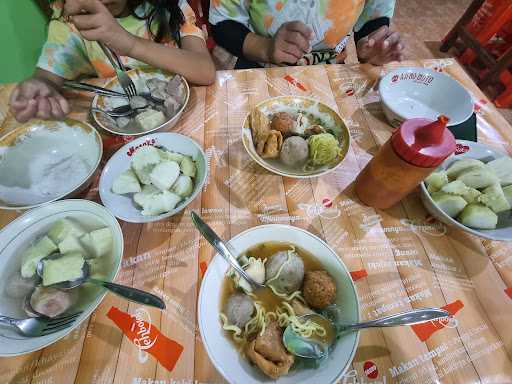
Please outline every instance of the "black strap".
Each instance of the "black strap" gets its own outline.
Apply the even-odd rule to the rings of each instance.
[[[367,36],[381,27],[385,25],[385,26],[389,26],[390,24],[390,19],[387,17],[381,17],[376,19],[368,21],[368,22],[364,24],[362,28],[358,31],[354,33],[354,39],[356,43],[361,39]]]
[[[243,57],[243,45],[246,37],[250,32],[249,28],[238,22],[231,20],[225,20],[211,26],[212,35],[216,43],[233,55],[239,57]]]

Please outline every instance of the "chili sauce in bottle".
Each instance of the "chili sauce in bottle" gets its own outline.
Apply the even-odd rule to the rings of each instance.
[[[411,192],[447,158],[455,151],[456,145],[454,135],[445,127],[449,119],[445,116],[440,116],[437,121],[421,118],[407,119],[393,134],[361,172],[356,179],[355,190],[358,197],[364,204],[379,209],[387,209],[394,205]]]

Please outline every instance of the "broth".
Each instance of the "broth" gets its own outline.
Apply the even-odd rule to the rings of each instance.
[[[292,245],[294,246],[297,253],[301,258],[304,264],[304,272],[319,270],[326,270],[323,266],[313,255],[301,248],[287,242],[265,242],[252,247],[242,253],[248,257],[264,260],[278,252],[289,250]],[[270,288],[263,288],[253,291],[256,301],[260,301],[267,312],[273,312],[281,305],[284,300],[274,294]],[[231,277],[225,276],[222,287],[220,307],[221,313],[228,299],[237,289]]]

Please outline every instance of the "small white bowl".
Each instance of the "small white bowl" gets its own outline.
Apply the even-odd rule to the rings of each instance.
[[[26,210],[32,208],[67,197],[73,197],[80,193],[90,184],[101,160],[103,149],[101,137],[91,125],[78,121],[67,119],[63,121],[51,121],[35,120],[20,126],[13,131],[0,138],[0,209]],[[40,174],[47,173],[54,164],[65,165],[69,163],[69,167],[76,167],[78,163],[83,170],[83,176],[76,178],[75,182],[53,193],[48,194],[49,190],[41,191],[42,185],[50,183],[44,175],[41,181],[34,180],[35,175],[31,175],[31,170],[42,166],[46,163],[47,169]],[[63,159],[73,155],[75,163]],[[62,177],[54,182],[63,183]],[[39,185],[38,189],[33,185]]]
[[[420,186],[421,191],[420,195],[423,203],[428,212],[439,221],[474,235],[491,240],[506,241],[512,241],[512,213],[508,211],[498,215],[499,219],[497,228],[492,230],[478,229],[469,228],[448,215],[437,206],[431,197],[424,182]],[[507,156],[507,154],[487,145],[463,140],[457,140],[458,154],[453,155],[444,161],[440,168],[446,169],[454,162],[466,158],[477,159],[488,162],[500,157]]]
[[[222,328],[219,318],[221,294],[224,278],[229,266],[223,258],[217,254],[210,263],[201,285],[198,304],[198,322],[203,343],[210,358],[216,368],[230,384],[255,384],[271,381],[259,369],[253,366],[239,353]],[[269,241],[289,242],[307,251],[320,261],[324,268],[329,272],[336,282],[337,288],[336,304],[343,309],[343,314],[348,322],[358,322],[360,317],[358,298],[354,284],[346,267],[334,251],[322,240],[310,233],[302,229],[286,225],[270,224],[255,227],[245,231],[236,236],[229,242],[237,251],[242,252],[256,245]],[[304,384],[315,383],[328,384],[337,383],[349,367],[355,355],[359,338],[359,331],[348,334],[337,341],[334,350],[322,367],[317,369],[306,369],[292,372],[272,382],[279,384]]]
[[[175,76],[179,76],[184,87],[185,92],[183,104],[175,115],[162,124],[152,129],[144,131],[127,131],[119,128],[103,114],[96,112],[91,113],[95,123],[103,129],[116,135],[127,136],[140,136],[159,131],[167,131],[173,128],[179,120],[189,100],[190,94],[190,88],[185,78],[179,75]],[[156,69],[146,68],[140,68],[127,71],[128,76],[133,80],[138,92],[150,92],[147,87],[145,81],[151,78],[156,78],[166,81],[170,80],[174,75],[169,74]],[[91,104],[92,108],[110,109],[124,105],[128,102],[126,98],[118,97],[112,97],[96,95]],[[104,84],[104,88],[124,93],[116,76]]]
[[[450,118],[448,126],[456,125],[465,121],[473,114],[474,104],[470,94],[459,82],[447,75],[425,68],[410,68],[400,68],[390,72],[380,80],[379,89],[385,115],[392,126],[397,127],[406,119],[417,118],[427,118],[436,121],[439,115],[444,115]]]
[[[186,136],[175,133],[154,133],[135,140],[128,143],[118,150],[109,160],[103,170],[100,178],[99,187],[99,191],[101,199],[106,208],[119,219],[129,222],[136,223],[142,223],[158,221],[172,216],[181,211],[196,198],[206,181],[208,170],[208,166],[206,156],[200,146],[193,140]],[[130,168],[131,158],[134,150],[143,145],[152,145],[165,147],[166,149],[186,155],[191,156],[196,163],[197,173],[194,179],[194,188],[193,192],[189,197],[178,204],[174,210],[157,216],[144,216],[141,212],[141,208],[137,207],[133,200],[132,194],[120,195],[113,193],[111,189],[113,182],[119,174]]]
[[[26,318],[27,316],[22,309],[22,299],[10,299],[4,292],[7,279],[20,271],[21,260],[20,255],[30,244],[34,239],[47,233],[54,222],[67,217],[76,220],[86,228],[91,230],[102,227],[109,227],[113,235],[113,246],[110,254],[103,256],[108,258],[108,268],[105,272],[105,280],[113,281],[120,269],[123,252],[123,235],[119,223],[102,205],[86,200],[64,200],[51,203],[29,211],[10,223],[0,231],[0,314],[17,318]],[[81,298],[86,301],[78,303],[83,312],[74,323],[73,326],[59,332],[45,336],[28,338],[21,336],[11,329],[3,327],[0,331],[0,356],[15,356],[39,350],[59,340],[75,329],[90,316],[106,295],[106,291],[99,289],[90,292],[91,297]]]

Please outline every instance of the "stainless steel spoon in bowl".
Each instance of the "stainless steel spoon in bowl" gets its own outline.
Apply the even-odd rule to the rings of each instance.
[[[217,251],[248,283],[256,289],[263,288],[266,286],[257,282],[248,275],[238,262],[237,258],[233,254],[235,253],[232,246],[225,242],[203,221],[199,215],[192,211],[191,213],[192,221],[198,230],[203,236]]]
[[[117,107],[110,110],[106,110],[99,108],[93,107],[91,108],[91,112],[95,112],[104,114],[112,118],[126,117],[130,117],[136,114],[137,110],[132,108],[128,105],[122,105],[124,106]]]
[[[162,309],[166,308],[164,301],[157,296],[152,294],[135,288],[91,278],[89,264],[85,262],[82,268],[82,275],[79,279],[65,281],[47,286],[49,287],[66,290],[75,288],[85,283],[90,283],[101,286],[114,293],[128,300],[142,304]],[[44,267],[44,260],[57,259],[63,256],[61,254],[55,253],[40,260],[37,265],[36,271],[38,276],[43,277]]]
[[[287,350],[294,355],[305,358],[314,359],[321,359],[327,355],[330,347],[334,342],[337,337],[342,337],[344,333],[355,330],[376,327],[390,327],[415,324],[449,317],[450,315],[448,311],[438,308],[421,308],[388,316],[370,321],[358,323],[339,323],[335,324],[320,314],[310,314],[298,317],[302,321],[312,321],[322,326],[326,331],[326,335],[321,337],[316,337],[306,338],[299,335],[293,330],[292,325],[288,325],[283,334],[283,342]]]

